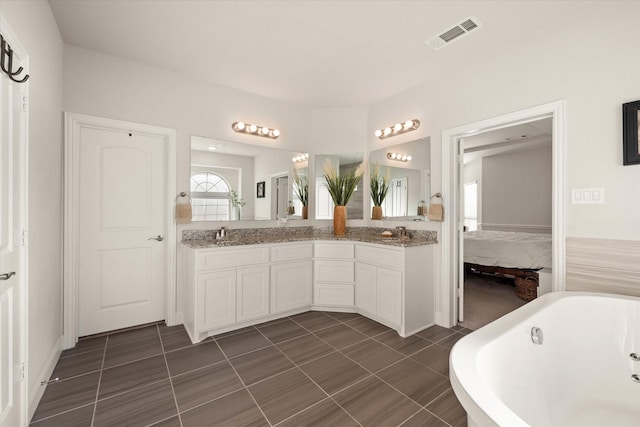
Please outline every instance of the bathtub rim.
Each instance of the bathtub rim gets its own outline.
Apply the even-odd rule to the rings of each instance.
[[[529,425],[499,399],[491,388],[487,386],[477,369],[477,356],[488,343],[522,324],[532,316],[542,310],[547,309],[561,300],[568,298],[594,297],[606,299],[628,300],[640,302],[640,297],[605,293],[566,291],[548,293],[538,298],[458,340],[451,350],[449,360],[449,375],[453,391],[467,413],[468,419],[479,426],[502,426],[525,427]]]

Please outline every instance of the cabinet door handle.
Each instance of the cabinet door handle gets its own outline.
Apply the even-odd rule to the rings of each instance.
[[[152,237],[147,240],[156,240],[160,242],[164,240],[164,236],[160,235],[155,236],[157,237]]]
[[[9,279],[17,273],[14,272],[8,272],[10,273],[0,274],[0,280],[7,280]]]

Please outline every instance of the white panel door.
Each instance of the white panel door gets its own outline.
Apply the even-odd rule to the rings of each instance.
[[[242,268],[237,271],[237,286],[236,290],[237,304],[237,321],[242,321],[269,315],[269,265],[250,268]]]
[[[24,85],[13,83],[3,72],[0,78],[0,222],[0,426],[7,427],[26,425],[25,396],[26,389],[21,367],[24,362],[26,343],[26,289],[26,255],[22,235],[26,222],[26,110],[23,106],[23,95]]]
[[[377,312],[377,302],[376,295],[377,291],[376,287],[377,275],[376,267],[372,265],[356,262],[355,271],[355,304],[357,308],[375,315]]]
[[[79,336],[92,334],[164,319],[165,289],[165,194],[166,140],[161,136],[132,133],[116,129],[82,127],[80,138],[79,215]]]
[[[271,314],[274,314],[286,311],[310,306],[312,301],[312,261],[302,261],[290,263],[277,264],[271,265]]]
[[[401,325],[402,315],[402,272],[383,268],[377,268],[377,314],[381,317],[397,325]]]
[[[225,270],[212,272],[202,273],[198,276],[197,283],[197,295],[198,313],[196,321],[197,323],[197,330],[203,331],[236,323],[236,270]]]

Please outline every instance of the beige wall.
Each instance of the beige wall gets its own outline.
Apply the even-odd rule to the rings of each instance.
[[[308,131],[310,124],[310,111],[224,86],[208,84],[189,76],[101,54],[69,45],[64,46],[64,111],[80,113],[177,129],[177,191],[189,191],[190,143],[192,135],[296,151],[308,151],[312,141]],[[235,133],[230,126],[236,120],[280,129],[282,135],[276,140]]]
[[[29,55],[29,149],[28,172],[28,227],[29,231],[28,252],[28,384],[30,415],[35,409],[37,394],[43,390],[39,382],[45,378],[47,365],[59,350],[59,339],[62,333],[62,259],[61,255],[62,199],[62,65],[63,44],[48,3],[44,1],[23,1],[1,0],[0,12]]]
[[[482,158],[482,223],[500,225],[518,225],[546,227],[552,228],[552,159],[551,146],[532,150],[512,152]]]
[[[566,99],[567,117],[567,162],[566,167],[567,189],[579,187],[605,187],[607,202],[603,205],[566,205],[567,235],[640,240],[640,229],[637,225],[640,217],[640,166],[622,166],[622,144],[621,103],[640,99],[638,76],[640,65],[635,59],[640,53],[636,40],[640,35],[640,27],[633,23],[640,14],[640,2],[582,2],[572,17],[561,28],[541,28],[539,32],[520,37],[514,37],[512,43],[499,52],[488,53],[479,48],[477,56],[467,59],[474,66],[452,71],[435,82],[425,83],[371,106],[368,118],[369,135],[379,127],[404,117],[418,117],[423,125],[415,132],[397,137],[396,144],[401,138],[410,139],[430,135],[432,150],[432,179],[435,192],[441,187],[442,170],[441,159],[443,130],[562,99]],[[374,139],[369,138],[369,147],[374,147]],[[454,44],[445,49],[455,49]]]
[[[640,86],[638,82],[640,26],[635,24],[640,12],[640,2],[609,1],[581,3],[562,27],[555,28],[542,26],[537,33],[510,36],[510,43],[500,50],[478,49],[476,56],[467,58],[468,66],[452,70],[435,81],[423,83],[369,107],[368,135],[373,135],[374,130],[404,118],[417,117],[423,124],[417,131],[396,137],[394,143],[426,136],[431,137],[432,193],[441,190],[443,177],[442,158],[442,134],[445,130],[560,100],[566,100],[566,163],[563,173],[566,179],[565,195],[571,188],[605,187],[606,203],[602,205],[572,205],[565,199],[566,236],[631,240],[640,241],[640,166],[622,166],[622,128],[621,107],[623,103],[640,99]],[[436,271],[436,283],[443,289],[452,284],[442,282],[442,271]],[[369,140],[369,148],[380,148],[372,136]],[[436,257],[444,258],[441,245],[437,248]],[[446,56],[445,49],[456,49],[453,43],[438,53]],[[441,294],[436,312],[443,311]],[[440,231],[440,224],[432,224],[433,229]],[[457,43],[473,42],[470,37]]]

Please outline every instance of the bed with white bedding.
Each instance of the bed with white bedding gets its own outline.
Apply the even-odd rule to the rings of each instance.
[[[528,233],[497,231],[473,231],[464,233],[464,263],[486,266],[520,269],[531,269],[552,268],[552,239],[551,234]]]

